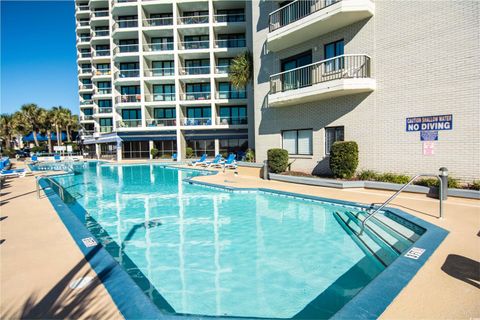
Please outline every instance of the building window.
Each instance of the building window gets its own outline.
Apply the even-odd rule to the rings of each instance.
[[[212,140],[187,140],[187,147],[193,148],[192,149],[195,157],[200,157],[204,154],[206,154],[211,157],[215,156],[215,142],[212,138]]]
[[[312,51],[307,51],[296,55],[282,60],[281,63],[281,71],[284,72],[281,76],[282,90],[284,91],[296,89],[311,85],[311,72],[309,68],[303,69],[303,72],[286,72],[287,71],[302,67],[308,65],[312,63]]]
[[[155,108],[154,111],[154,118],[157,119],[171,119],[176,118],[176,113],[175,108]]]
[[[162,158],[171,158],[172,154],[177,152],[177,144],[176,140],[163,140],[161,141],[154,141],[154,146],[159,152],[159,157]]]
[[[187,117],[190,118],[210,118],[211,116],[211,108],[209,107],[188,107],[187,110]]]
[[[175,85],[173,84],[165,84],[163,85],[153,85],[153,101],[174,101],[175,99]]]
[[[282,132],[283,144],[283,149],[287,150],[289,154],[296,155],[312,155],[312,137],[313,133],[312,129],[305,129],[301,130],[290,130]]]
[[[85,116],[89,116],[93,115],[93,108],[86,108],[82,110],[84,111],[83,112]]]
[[[247,115],[247,110],[246,106],[223,106],[221,107],[220,108],[220,123],[218,124],[227,125],[236,125],[247,124],[248,120]]]
[[[340,56],[343,56],[344,52],[344,41],[343,39],[324,45],[324,52],[325,60],[329,59],[333,59],[325,63],[325,72],[331,72],[339,70],[344,67],[344,57],[334,59],[333,58]]]
[[[326,155],[330,154],[331,147],[335,141],[344,141],[344,126],[338,126],[336,127],[329,127],[325,128],[325,151]]]
[[[112,101],[110,100],[98,100],[98,104],[99,108],[111,108],[112,106]]]
[[[225,158],[227,158],[230,153],[232,153],[238,155],[238,159],[242,159],[248,147],[248,140],[246,139],[220,139],[219,142],[219,151],[221,155]]]

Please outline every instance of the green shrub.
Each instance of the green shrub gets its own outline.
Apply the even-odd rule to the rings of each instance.
[[[411,178],[409,176],[401,174],[387,173],[383,173],[378,176],[378,180],[377,181],[392,183],[400,184],[404,184],[408,183]]]
[[[193,150],[191,147],[186,147],[185,155],[187,159],[193,158],[194,155]]]
[[[425,178],[415,181],[415,184],[418,185],[429,187],[439,187],[439,183],[438,179],[434,178]],[[459,181],[451,177],[448,177],[448,188],[459,188],[460,184]]]
[[[159,154],[159,150],[155,148],[152,148],[150,151],[150,153],[152,157],[153,158],[155,159],[158,155]]]
[[[254,150],[253,150],[249,148],[246,151],[245,157],[245,161],[248,162],[255,162],[255,155]]]
[[[287,169],[289,156],[288,155],[288,151],[283,149],[275,148],[273,149],[269,149],[267,152],[268,163],[269,169],[272,173],[281,173],[285,171]]]
[[[39,147],[35,146],[31,148],[30,147],[30,152],[34,153],[41,152],[46,152],[47,150],[46,146],[40,145]]]
[[[475,180],[477,181],[474,181],[470,184],[468,186],[469,189],[480,191],[480,180]]]
[[[358,146],[356,142],[352,141],[338,141],[332,144],[330,155],[330,168],[335,178],[352,178],[358,165]]]
[[[2,156],[6,156],[10,158],[15,158],[16,153],[15,150],[16,149],[10,148],[4,148],[2,151]]]
[[[379,174],[374,171],[370,170],[363,170],[357,174],[357,178],[360,180],[369,181],[378,181]]]

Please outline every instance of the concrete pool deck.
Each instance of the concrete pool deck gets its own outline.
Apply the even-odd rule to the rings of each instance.
[[[97,281],[82,289],[73,290],[68,288],[71,281],[85,275],[95,278],[94,272],[64,226],[47,198],[37,199],[35,192],[35,177],[8,179],[0,195],[1,206],[0,237],[5,240],[0,246],[0,315],[4,318],[98,318],[118,319],[122,317],[103,285]],[[480,294],[478,276],[478,262],[480,258],[480,238],[477,234],[480,228],[480,201],[450,197],[445,203],[445,219],[437,220],[438,200],[428,198],[424,195],[404,193],[395,200],[393,206],[448,230],[450,233],[424,266],[384,312],[381,317],[385,319],[417,319],[421,318],[438,319],[464,319],[480,317]],[[263,180],[241,173],[237,176],[231,171],[215,175],[195,177],[200,181],[240,188],[267,188],[337,199],[366,203],[381,203],[393,192],[362,189],[335,189]]]

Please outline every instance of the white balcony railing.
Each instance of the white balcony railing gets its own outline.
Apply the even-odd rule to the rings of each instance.
[[[143,22],[143,26],[146,27],[147,27],[168,26],[173,25],[173,17],[165,17],[161,18],[152,18],[144,19]]]
[[[243,13],[239,13],[237,14],[215,14],[214,17],[214,21],[215,23],[236,22],[245,22],[245,14]]]
[[[115,97],[116,104],[117,103],[137,103],[141,102],[141,95],[139,94],[131,94],[129,95],[123,95]]]
[[[142,120],[140,119],[124,119],[117,121],[117,128],[130,128],[141,127],[142,125]]]
[[[244,90],[234,90],[232,91],[220,91],[216,92],[216,99],[246,99],[246,91]]]
[[[244,125],[248,124],[248,118],[247,116],[227,117],[223,117],[219,116],[218,118],[217,116],[217,125]]]
[[[138,69],[133,69],[129,70],[120,70],[116,72],[115,73],[115,79],[132,78],[139,77],[140,75],[140,70]]]
[[[339,79],[358,78],[370,78],[370,57],[362,54],[356,55],[343,55],[314,63],[304,66],[272,75],[270,78],[270,94],[311,86],[316,84]]]
[[[199,24],[208,23],[209,21],[209,16],[207,15],[199,15],[197,16],[184,16],[178,17],[178,24]]]
[[[171,101],[175,101],[175,93],[156,93],[154,94],[146,94],[145,97],[145,101],[148,102],[154,102]]]
[[[147,119],[146,121],[147,127],[166,127],[175,126],[176,124],[176,119],[174,118],[169,118],[167,119]]]
[[[173,76],[174,74],[174,68],[153,68],[151,69],[145,69],[144,72],[144,76],[147,77],[154,77]]]
[[[181,125],[186,126],[199,126],[212,125],[213,123],[211,118],[181,118]]]
[[[210,66],[193,66],[191,67],[179,67],[180,75],[196,75],[209,74],[210,72]]]
[[[180,51],[181,50],[193,50],[204,49],[208,49],[210,45],[210,41],[208,40],[202,40],[200,41],[181,41],[178,43]]]
[[[95,128],[95,132],[104,133],[109,133],[113,132],[113,126],[100,126]]]
[[[180,98],[181,100],[190,101],[197,100],[195,101],[202,100],[207,100],[211,99],[211,95],[210,91],[206,92],[191,92],[180,94]]]
[[[280,28],[303,18],[342,0],[296,0],[270,13],[269,18],[269,31],[271,32],[276,30]]]
[[[173,42],[165,42],[163,43],[150,43],[144,44],[143,49],[144,51],[149,52],[154,52],[169,51],[173,50],[174,46]]]

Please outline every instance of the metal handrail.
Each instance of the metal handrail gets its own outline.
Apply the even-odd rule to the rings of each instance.
[[[42,176],[37,177],[36,182],[36,186],[37,198],[40,199],[40,190],[43,190],[43,188],[41,188],[39,182],[41,179],[45,179],[49,181],[52,184],[58,187],[59,189],[59,193],[60,197],[64,202],[64,188],[57,182],[48,176],[44,175],[40,175]]]
[[[404,185],[394,194],[385,201],[382,205],[366,216],[366,218],[362,221],[362,225],[361,229],[360,234],[362,234],[366,226],[366,222],[386,206],[392,201],[403,191],[410,185],[419,177],[435,177],[440,181],[439,190],[439,198],[440,202],[439,207],[439,218],[443,218],[443,196],[444,198],[443,191],[443,181],[439,175],[429,174],[418,174],[411,179]]]

